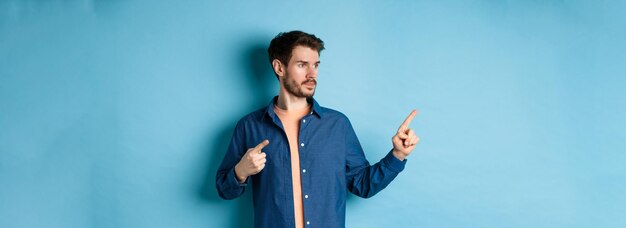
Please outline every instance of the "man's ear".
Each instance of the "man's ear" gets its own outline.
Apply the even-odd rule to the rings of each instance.
[[[284,71],[286,70],[284,65],[278,59],[274,59],[272,62],[273,69],[276,75],[278,75],[280,77],[284,76]]]

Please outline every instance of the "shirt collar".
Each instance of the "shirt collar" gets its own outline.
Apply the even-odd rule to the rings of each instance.
[[[265,110],[264,116],[263,114],[261,118],[262,120],[265,116],[269,116],[272,120],[276,117],[276,113],[274,111],[274,106],[277,102],[278,96],[274,96],[276,97],[272,98]],[[320,118],[322,118],[324,112],[322,108],[317,102],[314,98],[307,98],[307,102],[312,105],[312,109],[310,114],[314,114],[318,116]]]

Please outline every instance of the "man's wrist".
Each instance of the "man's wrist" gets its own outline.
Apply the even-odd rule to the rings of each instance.
[[[404,161],[406,158],[408,156],[403,153],[394,149],[392,152],[392,153],[396,159],[401,160],[399,161]]]
[[[239,174],[242,172],[238,171],[238,165],[236,165],[234,170],[235,174],[234,172],[236,178],[240,183],[244,183],[247,178],[247,176],[243,176]]]

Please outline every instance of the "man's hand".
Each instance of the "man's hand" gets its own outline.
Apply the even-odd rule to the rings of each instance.
[[[260,150],[264,149],[263,148],[269,144],[269,140],[263,140],[262,142],[253,148],[249,148],[240,161],[235,167],[235,174],[240,183],[243,183],[249,176],[254,175],[258,173],[265,167],[266,159],[266,154]]]
[[[412,152],[415,147],[415,145],[419,142],[419,138],[412,129],[408,128],[410,123],[416,115],[418,111],[413,110],[409,116],[405,120],[399,128],[396,134],[392,137],[393,149],[393,155],[398,159],[402,161]]]

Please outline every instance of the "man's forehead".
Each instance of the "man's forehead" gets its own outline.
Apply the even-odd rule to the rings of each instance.
[[[296,46],[292,51],[292,58],[290,58],[294,61],[318,61],[319,59],[319,53],[315,50],[309,47],[303,46]]]

